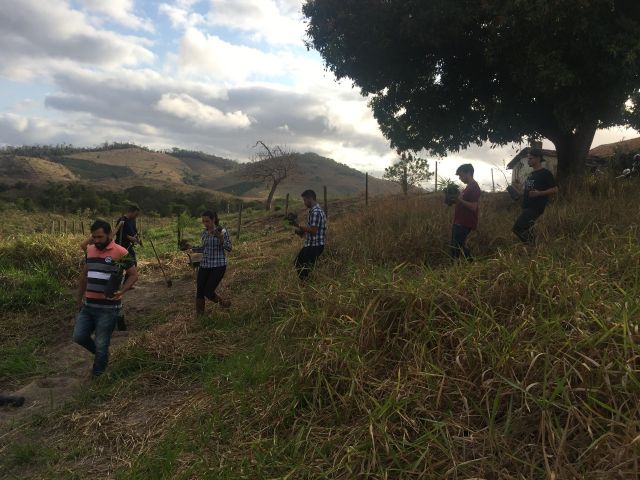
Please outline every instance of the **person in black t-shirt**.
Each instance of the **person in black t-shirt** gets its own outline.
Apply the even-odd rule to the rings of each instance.
[[[116,223],[115,236],[115,240],[117,244],[122,246],[128,250],[129,254],[135,265],[137,265],[136,253],[134,247],[135,244],[141,244],[138,234],[136,223],[136,219],[138,216],[140,211],[137,206],[132,205],[127,208],[127,213],[118,219]]]
[[[531,148],[528,157],[528,164],[534,170],[527,178],[524,185],[522,208],[522,212],[516,221],[513,227],[513,231],[522,242],[529,243],[534,243],[535,237],[533,230],[535,222],[543,213],[550,197],[558,192],[558,188],[553,174],[548,169],[541,167],[544,160],[542,150],[538,148]]]

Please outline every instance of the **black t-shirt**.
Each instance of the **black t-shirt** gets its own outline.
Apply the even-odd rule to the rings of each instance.
[[[118,218],[117,224],[124,222],[121,228],[118,232],[116,236],[116,243],[128,249],[131,247],[132,243],[128,238],[129,235],[133,237],[137,235],[137,228],[135,219],[130,219],[125,216]]]
[[[549,199],[549,196],[534,197],[529,197],[529,191],[533,190],[544,191],[557,186],[554,176],[549,170],[542,168],[542,169],[534,171],[527,177],[524,186],[524,191],[522,207],[524,209],[533,209],[543,214]]]

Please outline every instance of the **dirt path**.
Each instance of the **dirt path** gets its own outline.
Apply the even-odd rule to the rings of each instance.
[[[90,383],[90,370],[94,356],[70,340],[75,319],[70,319],[64,324],[69,332],[69,340],[55,345],[47,349],[48,374],[30,379],[26,384],[6,394],[26,397],[23,407],[0,407],[0,440],[4,434],[18,428],[22,424],[37,415],[44,415],[59,407],[79,393],[84,385]],[[169,290],[163,280],[143,279],[125,296],[125,316],[130,330],[123,332],[115,331],[111,339],[110,356],[117,356],[119,350],[126,347],[130,341],[145,332],[136,325],[136,319],[143,315],[148,317],[169,307],[187,303],[192,294],[193,280],[188,277],[173,280],[173,287]]]

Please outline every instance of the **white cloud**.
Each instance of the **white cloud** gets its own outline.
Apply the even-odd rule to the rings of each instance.
[[[154,31],[153,25],[149,19],[145,19],[138,16],[134,13],[134,0],[80,0],[86,9],[106,16],[120,24],[129,28],[144,30],[150,32]]]
[[[182,74],[203,75],[214,81],[221,82],[227,81],[236,82],[241,82],[258,75],[267,77],[282,73],[282,61],[275,55],[269,54],[257,49],[241,45],[237,45],[227,42],[215,35],[208,35],[195,28],[188,28],[181,39],[179,60]]]
[[[305,30],[301,18],[300,10],[302,2],[289,0],[285,1],[267,0],[210,0],[211,8],[207,18],[212,25],[219,26],[246,33],[255,41],[263,41],[273,44],[292,44],[302,46]]]
[[[159,7],[159,12],[167,16],[171,22],[172,26],[175,28],[180,28],[195,27],[201,24],[205,23],[205,19],[202,15],[190,11],[190,3],[184,3],[178,2],[175,4],[162,3]]]
[[[23,0],[16,2],[9,0],[0,0],[0,46],[0,75],[21,80],[48,74],[51,69],[56,67],[65,68],[77,63],[110,67],[122,65],[137,65],[153,61],[154,54],[146,48],[147,40],[137,37],[121,35],[111,31],[98,29],[91,25],[88,18],[83,13],[71,8],[67,2],[60,0],[50,0],[46,2],[35,0]]]
[[[170,114],[187,121],[200,128],[207,128],[211,127],[225,129],[246,128],[251,124],[251,120],[245,114],[240,111],[225,113],[218,109],[209,105],[203,103],[186,94],[164,93],[157,105],[158,110]]]

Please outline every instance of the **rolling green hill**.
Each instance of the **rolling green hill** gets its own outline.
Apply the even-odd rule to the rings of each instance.
[[[151,151],[137,146],[123,145],[116,148],[106,147],[93,150],[49,147],[17,149],[13,152],[5,150],[0,155],[0,183],[9,184],[20,182],[39,184],[50,182],[81,182],[116,190],[139,186],[176,188],[181,190],[206,189],[259,200],[267,195],[267,184],[247,176],[244,164],[205,153],[185,150],[175,148],[167,153]],[[287,192],[296,195],[308,188],[321,192],[326,185],[332,197],[362,194],[365,188],[365,174],[348,166],[313,153],[297,154],[297,168],[291,176],[283,181],[275,196],[284,196]],[[374,195],[399,192],[399,188],[393,183],[378,179],[370,178],[370,193]]]

